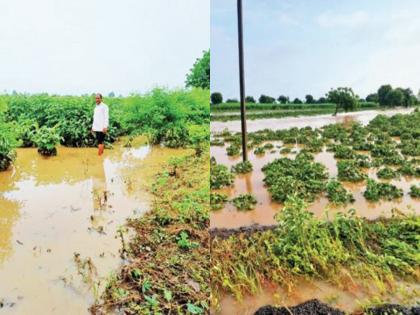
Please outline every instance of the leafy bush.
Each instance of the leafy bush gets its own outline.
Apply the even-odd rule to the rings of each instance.
[[[57,151],[56,147],[60,142],[61,137],[60,136],[55,128],[49,128],[45,126],[44,126],[40,128],[39,128],[36,133],[34,137],[34,141],[36,145],[38,148],[38,152],[42,155],[49,156],[56,155]]]
[[[420,198],[420,186],[412,185],[410,187],[410,191],[409,193],[412,198]]]
[[[250,194],[242,194],[232,200],[233,203],[238,210],[244,210],[246,211],[254,209],[257,202],[256,198],[252,195]]]
[[[398,172],[397,172],[392,169],[388,167],[385,167],[381,169],[377,172],[377,177],[383,179],[392,179],[398,177]]]
[[[355,201],[355,200],[352,194],[348,192],[347,191],[342,185],[341,183],[335,180],[331,180],[327,185],[326,187],[327,193],[327,197],[329,201],[335,204],[345,204],[350,203]]]
[[[232,174],[225,165],[219,164],[212,162],[210,168],[211,172],[210,177],[210,185],[211,189],[219,189],[226,186],[230,186],[233,182],[233,176]]]
[[[11,126],[5,124],[0,121],[0,171],[4,171],[8,169],[16,157],[16,153],[14,149],[16,142],[13,134],[11,131]]]
[[[402,197],[403,193],[402,189],[398,188],[394,185],[386,183],[380,183],[368,178],[367,187],[364,193],[365,198],[370,201],[378,201],[382,199],[387,200],[391,200]]]
[[[358,165],[355,160],[341,160],[337,162],[338,172],[338,178],[340,181],[344,181],[357,182],[364,180],[367,176],[361,171]]]
[[[256,149],[255,147],[254,154],[257,155],[261,155],[265,154],[265,148],[263,147],[257,147]]]
[[[211,210],[218,210],[222,208],[227,201],[227,199],[228,199],[226,195],[217,193],[211,193],[210,196],[210,206]]]
[[[253,169],[253,167],[250,161],[246,161],[244,162],[240,162],[233,166],[232,167],[232,172],[235,173],[243,174],[251,172]]]
[[[227,154],[229,156],[236,156],[240,154],[240,148],[239,146],[235,144],[231,144],[230,146],[226,148]]]
[[[264,181],[268,188],[273,200],[280,202],[284,202],[289,195],[295,194],[301,198],[309,201],[313,201],[317,195],[325,190],[326,181],[328,178],[328,174],[324,165],[313,161],[313,157],[309,154],[299,153],[294,160],[287,158],[283,158],[277,159],[272,162],[265,165],[262,169],[265,175]]]

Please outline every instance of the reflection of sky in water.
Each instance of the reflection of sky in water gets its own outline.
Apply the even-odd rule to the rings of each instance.
[[[132,157],[138,159],[144,159],[149,153],[151,149],[151,147],[147,145],[148,146],[142,146],[138,148],[130,148],[124,151],[122,158],[122,160]]]

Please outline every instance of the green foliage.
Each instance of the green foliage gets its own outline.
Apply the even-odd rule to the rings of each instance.
[[[383,179],[391,179],[396,178],[399,176],[398,172],[388,167],[383,167],[385,168],[381,168],[377,173],[377,177]]]
[[[277,216],[278,226],[272,230],[254,233],[248,236],[236,235],[226,239],[215,239],[212,243],[212,274],[213,292],[226,292],[235,296],[239,299],[258,290],[263,283],[270,283],[294,285],[304,277],[311,279],[337,280],[345,269],[355,278],[367,280],[370,290],[373,284],[383,287],[398,276],[409,276],[418,281],[418,266],[420,262],[418,236],[420,232],[420,216],[397,216],[390,219],[383,219],[372,221],[356,216],[353,211],[348,214],[338,213],[330,220],[317,220],[302,200],[291,195]]]
[[[262,146],[260,147],[255,148],[254,153],[256,155],[261,155],[265,154],[265,148]]]
[[[235,197],[232,201],[235,206],[238,210],[244,210],[246,211],[254,209],[257,202],[256,198],[253,195],[249,194],[242,194],[237,197]]]
[[[12,126],[1,121],[0,117],[0,171],[4,171],[8,169],[16,157],[16,153],[14,149],[17,144],[13,131]]]
[[[328,174],[324,165],[313,161],[313,157],[308,154],[299,153],[294,160],[287,158],[283,158],[277,159],[272,162],[265,165],[262,169],[265,175],[264,181],[268,188],[273,200],[280,202],[284,202],[289,195],[295,194],[301,198],[309,201],[313,201],[317,195],[324,191]]]
[[[219,92],[215,92],[211,94],[211,103],[214,105],[221,104],[223,101],[223,97],[221,93]]]
[[[227,154],[229,156],[238,156],[240,153],[240,149],[239,145],[238,145],[234,143],[235,144],[232,144],[226,148]]]
[[[209,91],[199,89],[170,91],[158,88],[142,96],[134,94],[128,97],[114,97],[103,100],[109,106],[110,122],[105,142],[114,142],[118,136],[126,135],[149,134],[151,143],[164,143],[170,146],[189,145],[189,135],[188,130],[190,125],[208,125],[210,107],[208,103]],[[17,94],[3,96],[8,108],[5,113],[5,120],[16,123],[16,129],[22,146],[33,146],[32,137],[36,126],[56,127],[61,139],[61,144],[74,147],[94,146],[96,142],[91,130],[94,105],[94,98],[90,96],[51,96],[46,94],[30,95]]]
[[[368,178],[367,187],[364,193],[365,198],[370,201],[378,201],[382,199],[385,200],[391,200],[402,197],[403,193],[402,189],[398,188],[394,185],[386,183],[380,183]]]
[[[420,198],[420,186],[412,185],[410,187],[410,191],[409,193],[412,198]]]
[[[250,161],[246,161],[244,162],[240,162],[233,166],[232,165],[232,169],[231,169],[233,173],[243,174],[251,172],[253,169],[253,167]]]
[[[329,201],[337,205],[350,203],[355,201],[355,200],[352,194],[348,192],[347,191],[342,185],[341,183],[335,180],[330,180],[332,181],[329,181],[326,187],[327,195],[327,199],[328,197]]]
[[[211,189],[219,189],[223,187],[230,186],[233,182],[233,175],[228,169],[225,165],[219,164],[212,162],[210,168],[211,172],[210,173],[210,185]]]
[[[210,195],[210,206],[211,210],[217,210],[222,209],[224,205],[227,201],[228,199],[226,195],[212,192]]]
[[[327,94],[327,98],[329,102],[336,104],[336,114],[340,108],[344,109],[345,112],[356,109],[359,105],[359,103],[358,96],[354,93],[352,89],[347,87],[339,87],[339,88],[332,90]]]
[[[259,103],[264,104],[270,104],[275,103],[275,98],[273,98],[273,97],[262,94],[259,98]]]
[[[44,126],[37,130],[34,136],[34,142],[38,148],[38,152],[42,155],[49,156],[58,154],[56,147],[60,142],[61,138],[56,128],[51,128]]]
[[[199,246],[200,245],[196,242],[194,242],[190,241],[188,233],[185,231],[181,231],[181,232],[177,238],[177,244],[179,248],[187,250],[195,248]]]
[[[367,176],[363,173],[355,160],[341,160],[337,162],[338,172],[338,179],[341,181],[358,182],[364,180]]]
[[[187,75],[186,82],[186,87],[192,87],[206,89],[210,89],[210,50],[208,50],[203,52],[203,56],[197,59],[193,66],[193,67]]]

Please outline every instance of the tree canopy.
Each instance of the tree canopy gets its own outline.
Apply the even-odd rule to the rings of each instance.
[[[186,82],[186,87],[194,87],[206,89],[210,89],[210,50],[208,50],[203,52],[203,56],[197,59],[189,73],[187,75]]]

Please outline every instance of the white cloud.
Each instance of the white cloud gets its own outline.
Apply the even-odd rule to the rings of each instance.
[[[351,28],[360,27],[366,25],[369,21],[369,15],[364,11],[358,11],[347,14],[343,14],[335,13],[329,11],[319,15],[316,19],[317,23],[322,27],[328,28],[341,27]]]

